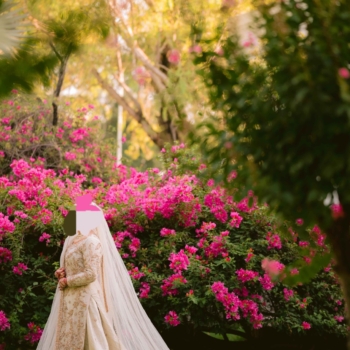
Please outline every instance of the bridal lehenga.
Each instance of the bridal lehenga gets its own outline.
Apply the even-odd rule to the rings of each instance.
[[[116,248],[101,209],[99,213],[101,223],[86,235],[77,234],[66,239],[60,259],[60,266],[65,268],[67,287],[61,290],[57,287],[49,318],[38,346],[36,350],[168,350],[167,346],[155,328],[142,307],[135,292],[127,270]]]

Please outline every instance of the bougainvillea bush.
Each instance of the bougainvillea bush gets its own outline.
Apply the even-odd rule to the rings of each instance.
[[[299,274],[298,268],[289,271],[288,264],[299,259],[311,261],[314,256],[328,252],[322,232],[316,226],[308,230],[315,244],[300,241],[296,232],[291,231],[288,237],[279,234],[279,226],[275,219],[267,214],[266,206],[259,206],[253,193],[242,199],[235,198],[235,192],[229,193],[201,175],[207,171],[199,159],[181,144],[162,150],[164,170],[152,169],[142,173],[122,165],[115,169],[114,182],[105,182],[97,178],[86,187],[86,175],[77,175],[64,168],[58,173],[35,162],[30,164],[22,159],[11,162],[11,173],[0,178],[0,344],[6,349],[29,349],[35,347],[47,319],[56,285],[53,275],[58,263],[64,239],[62,223],[76,196],[89,191],[103,209],[116,245],[125,262],[141,301],[155,325],[160,331],[181,325],[191,330],[227,334],[239,334],[248,339],[259,336],[259,332],[266,329],[285,334],[308,334],[344,336],[346,331],[343,302],[337,280],[330,266],[321,272],[308,284],[291,288],[284,284],[284,276]],[[240,174],[232,173],[230,181]],[[190,164],[193,171],[184,171]],[[300,219],[300,230],[305,230]]]
[[[45,101],[34,99],[30,96],[22,95],[14,90],[10,99],[2,101],[0,105],[1,114],[0,123],[0,175],[7,175],[11,170],[10,165],[12,161],[21,159],[59,171],[67,167],[76,173],[84,173],[90,181],[96,175],[106,180],[112,176],[115,162],[114,150],[111,143],[101,139],[103,135],[103,125],[98,116],[94,115],[94,105],[89,105],[75,111],[71,109],[68,102],[60,108],[58,126],[52,126],[52,106]]]

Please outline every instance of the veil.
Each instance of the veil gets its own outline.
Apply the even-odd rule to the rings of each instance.
[[[124,263],[115,245],[105,218],[102,209],[94,203],[91,203],[99,209],[100,218],[98,219],[97,234],[102,246],[102,266],[100,280],[108,316],[120,342],[123,350],[170,350],[148,317],[139,300],[134,289],[131,279]],[[61,293],[57,287],[53,302],[51,312],[40,341],[36,350],[60,350],[55,348],[55,340],[60,303]],[[60,266],[64,266],[64,255],[72,237],[67,237],[61,256]]]

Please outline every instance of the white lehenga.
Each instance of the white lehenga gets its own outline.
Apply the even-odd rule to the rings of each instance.
[[[139,301],[134,289],[128,272],[116,248],[107,224],[103,216],[103,223],[94,230],[94,234],[82,238],[77,235],[67,238],[64,245],[60,261],[60,266],[65,268],[68,286],[62,291],[57,287],[50,314],[38,346],[36,350],[170,350],[148,317]]]

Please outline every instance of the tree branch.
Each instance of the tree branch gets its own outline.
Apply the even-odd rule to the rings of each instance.
[[[151,139],[157,146],[162,147],[164,143],[162,141],[159,134],[153,130],[153,129],[146,119],[144,117],[141,109],[137,110],[134,110],[123,97],[118,94],[111,85],[106,82],[100,75],[95,68],[92,69],[92,73],[96,78],[101,86],[105,89],[116,102],[123,106],[124,109],[142,126],[144,130]]]

